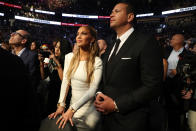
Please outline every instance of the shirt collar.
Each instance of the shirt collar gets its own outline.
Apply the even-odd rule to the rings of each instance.
[[[176,51],[173,49],[176,53],[182,53],[184,48],[185,47],[181,47],[178,51]]]
[[[131,35],[134,30],[133,26],[132,28],[131,28],[125,32],[122,36],[116,38],[119,39],[120,39],[123,44],[125,40],[126,41],[127,38]]]
[[[27,48],[24,48],[16,55],[20,57],[25,50]]]

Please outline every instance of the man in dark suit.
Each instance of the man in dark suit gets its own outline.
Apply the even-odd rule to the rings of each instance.
[[[25,70],[27,72],[27,76],[26,76],[29,81],[29,85],[27,86],[26,87],[28,91],[32,89],[31,93],[35,96],[30,99],[36,103],[32,103],[34,111],[32,111],[34,114],[34,116],[33,116],[36,120],[37,123],[35,123],[37,127],[35,128],[38,128],[40,119],[40,109],[39,97],[37,92],[37,88],[39,84],[40,80],[40,72],[38,56],[37,52],[31,51],[27,48],[29,43],[30,43],[30,33],[25,30],[17,30],[17,31],[12,33],[10,39],[9,38],[9,43],[13,49],[12,52],[14,54],[20,58],[24,64]],[[28,109],[30,109],[31,105],[29,105]]]
[[[9,44],[11,45],[13,49],[13,53],[21,58],[23,62],[25,65],[26,70],[27,70],[29,75],[32,82],[32,86],[36,89],[39,83],[40,79],[40,74],[39,65],[38,56],[37,52],[31,51],[27,48],[29,43],[30,43],[30,33],[25,30],[18,30],[15,32],[11,33],[11,36],[9,40]]]
[[[161,89],[161,84],[163,77],[163,65],[162,60],[161,49],[158,44],[156,40],[151,36],[139,32],[133,28],[132,23],[134,18],[134,14],[132,6],[128,3],[118,3],[113,9],[111,14],[110,25],[111,28],[114,29],[117,34],[117,41],[108,51],[103,61],[104,65],[103,72],[103,80],[100,86],[100,92],[97,93],[96,99],[94,103],[97,110],[101,112],[103,115],[101,123],[103,128],[102,130],[109,131],[114,131],[118,130],[123,131],[146,131],[148,126],[148,121],[149,105],[150,101],[157,97],[160,93]]]

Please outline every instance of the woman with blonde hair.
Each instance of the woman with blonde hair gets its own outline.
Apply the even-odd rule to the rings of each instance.
[[[98,46],[96,42],[96,38],[97,34],[95,29],[90,26],[84,26],[79,28],[77,33],[76,40],[78,48],[74,53],[70,53],[65,56],[65,60],[63,78],[60,95],[56,112],[49,115],[49,119],[57,119],[56,123],[58,128],[63,128],[67,131],[67,126],[71,125],[73,127],[72,130],[83,131],[90,131],[94,129],[99,119],[99,112],[97,112],[93,104],[95,94],[98,88],[98,85],[101,79],[102,73],[102,62],[98,55]],[[69,108],[65,112],[65,104],[67,93],[71,88],[71,99]],[[58,117],[58,115],[62,115]]]

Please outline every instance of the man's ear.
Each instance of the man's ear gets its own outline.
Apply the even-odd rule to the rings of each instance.
[[[133,21],[134,17],[134,14],[133,13],[129,13],[128,16],[128,21],[129,23]]]
[[[20,42],[23,44],[25,44],[27,41],[27,39],[24,39]]]
[[[107,47],[107,44],[105,44],[104,48],[106,51]]]

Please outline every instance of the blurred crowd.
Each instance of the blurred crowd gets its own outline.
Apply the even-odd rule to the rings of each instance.
[[[37,131],[40,126],[40,122],[50,114],[56,110],[56,105],[58,102],[63,76],[63,72],[65,65],[65,55],[71,52],[77,52],[78,48],[76,39],[78,27],[61,26],[47,25],[21,21],[19,20],[13,20],[15,21],[3,25],[0,31],[0,53],[11,59],[16,59],[16,65],[23,67],[24,65],[25,71],[20,68],[23,73],[12,69],[13,74],[20,77],[16,80],[12,83],[5,83],[11,87],[15,85],[21,87],[20,90],[28,86],[29,90],[19,93],[29,94],[24,103],[20,103],[21,105],[25,103],[26,108],[24,113],[26,129],[30,126],[32,131]],[[196,131],[196,70],[196,18],[194,12],[192,15],[169,18],[154,22],[155,21],[136,21],[134,24],[135,29],[142,29],[143,32],[153,34],[162,50],[164,73],[162,85],[164,89],[159,97],[152,101],[152,111],[149,112],[153,115],[151,126],[156,129],[152,123],[155,121],[162,127],[161,130],[166,131]],[[111,46],[114,41],[116,34],[109,27],[109,19],[100,20],[96,20],[72,18],[66,18],[61,22],[70,23],[91,24],[96,30],[98,34],[98,38],[96,40],[97,45],[99,48],[98,56],[103,60],[105,55],[105,51]],[[38,14],[23,10],[20,12],[16,12],[16,15],[51,20],[55,17],[53,16]],[[23,3],[26,8],[46,9],[55,8],[50,6],[46,8],[32,0],[26,3]],[[71,96],[70,91],[68,94],[67,105],[69,105],[69,101]],[[59,6],[63,6],[71,3],[61,2]],[[37,2],[44,4],[44,0]],[[17,121],[14,117],[12,121]],[[9,61],[8,59],[4,59],[4,61]],[[14,53],[14,57],[10,55]],[[17,54],[18,58],[14,58]],[[161,115],[161,118],[156,117]],[[33,8],[31,5],[33,1]],[[11,69],[8,65],[7,67]],[[24,78],[25,75],[25,79],[19,79]]]

